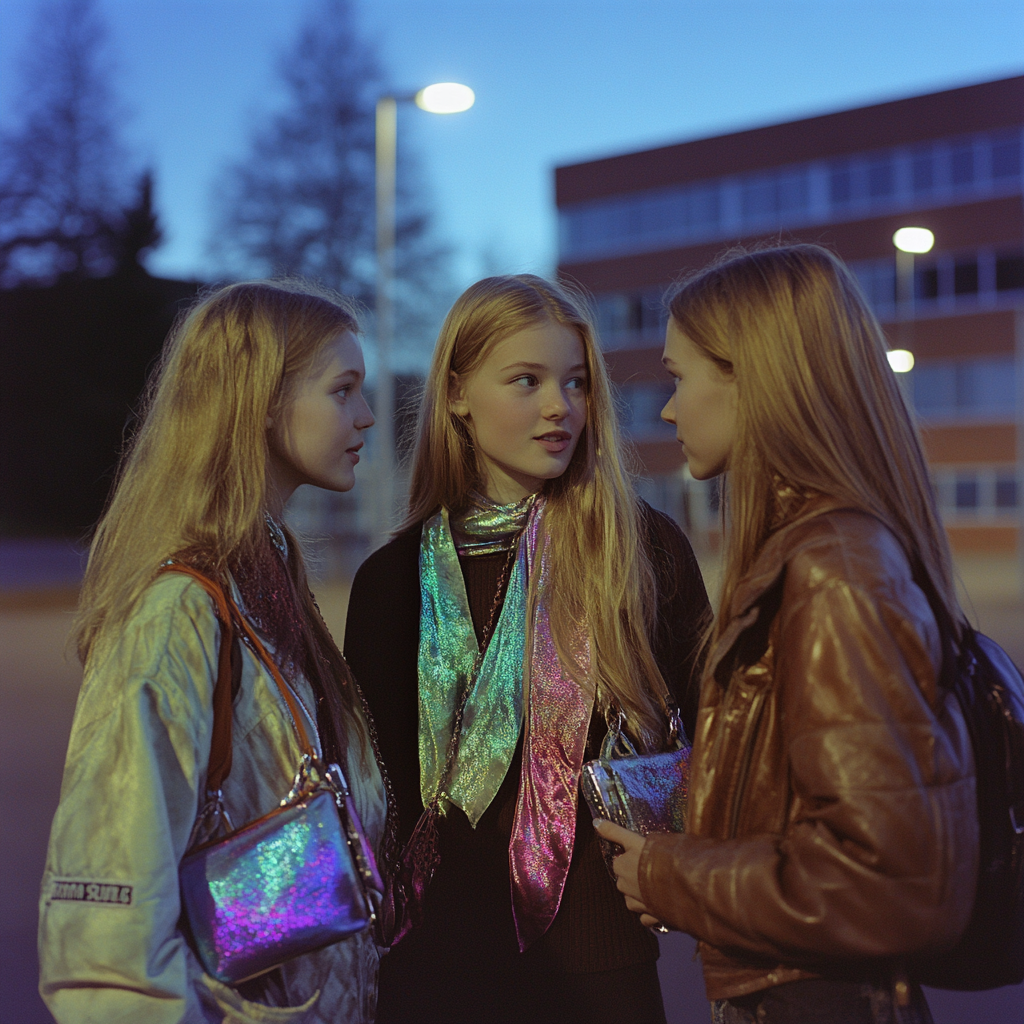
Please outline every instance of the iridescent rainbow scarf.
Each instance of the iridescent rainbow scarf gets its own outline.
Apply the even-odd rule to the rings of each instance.
[[[530,503],[500,617],[472,687],[464,714],[462,735],[447,797],[465,812],[474,828],[496,794],[509,768],[525,718],[525,731],[520,786],[510,845],[510,868],[513,910],[520,950],[524,950],[546,932],[558,910],[567,877],[575,835],[577,791],[594,699],[588,636],[582,626],[571,640],[570,650],[584,682],[577,682],[560,661],[551,633],[548,603],[550,570],[549,557],[541,524],[546,501],[539,497]],[[420,555],[421,615],[419,653],[419,749],[422,797],[425,807],[436,792],[459,699],[478,652],[464,583],[447,511],[443,510],[423,525]],[[495,520],[506,509],[508,519],[522,514],[525,506],[488,506],[484,535],[501,532]],[[473,520],[459,525],[472,532]],[[526,607],[532,590],[532,610]]]

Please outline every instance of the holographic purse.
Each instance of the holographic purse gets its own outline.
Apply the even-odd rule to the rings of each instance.
[[[625,717],[620,711],[610,727],[602,746],[600,757],[584,764],[581,777],[581,789],[593,817],[605,819],[642,835],[685,831],[691,747],[686,738],[679,714],[669,710],[670,731],[669,740],[672,749],[651,755],[639,755],[624,732]],[[617,844],[600,839],[608,871],[615,877],[612,862],[623,849]]]
[[[311,745],[294,698],[258,637],[225,595],[222,588],[187,566],[171,565],[165,571],[182,571],[196,579],[216,602],[222,633],[218,678],[214,691],[214,724],[207,783],[207,801],[197,819],[187,851],[178,869],[183,916],[190,942],[205,971],[218,980],[233,986],[266,972],[295,957],[342,940],[374,923],[385,890],[371,848],[364,834],[344,775],[338,765],[323,766]],[[223,805],[222,786],[230,771],[232,720],[231,691],[231,658],[236,622],[273,677],[290,712],[303,755],[290,792],[273,811],[235,830]]]

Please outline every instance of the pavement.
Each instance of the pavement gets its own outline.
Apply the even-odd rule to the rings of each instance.
[[[74,561],[72,555],[61,555],[44,586],[11,586],[11,578],[0,582],[0,823],[0,979],[5,997],[0,1003],[0,1024],[48,1024],[52,1021],[37,994],[36,928],[38,893],[50,822],[58,801],[62,766],[82,672],[72,653],[64,654],[76,592],[65,568]],[[1024,664],[1024,604],[1016,587],[1016,568],[1005,560],[979,560],[959,566],[978,625],[1005,646],[1020,666]],[[669,1024],[710,1019],[691,938],[677,933],[664,937],[659,965]],[[1024,986],[979,993],[928,992],[936,1024],[1024,1024]],[[316,588],[321,609],[336,638],[342,639],[348,587],[337,583]],[[716,568],[710,561],[703,567],[713,588]]]

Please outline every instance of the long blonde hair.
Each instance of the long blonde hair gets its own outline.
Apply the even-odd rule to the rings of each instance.
[[[732,255],[682,283],[669,299],[669,312],[678,329],[722,369],[735,374],[739,395],[736,432],[728,468],[729,509],[727,555],[719,610],[711,641],[725,630],[736,585],[749,570],[775,525],[778,486],[824,494],[879,517],[899,539],[915,571],[925,573],[954,624],[959,620],[948,542],[938,515],[918,432],[887,359],[885,338],[853,275],[835,255],[817,245],[798,244]]]
[[[568,640],[584,620],[590,628],[592,664],[601,700],[614,700],[626,714],[635,737],[650,749],[665,737],[665,716],[657,695],[666,688],[648,642],[656,605],[654,574],[643,546],[637,499],[622,460],[620,435],[608,376],[585,300],[570,288],[532,275],[491,277],[473,284],[455,303],[440,330],[425,388],[413,458],[409,511],[402,529],[411,528],[444,507],[456,512],[468,505],[471,490],[481,487],[481,475],[467,426],[451,409],[455,389],[478,369],[495,344],[515,333],[548,322],[572,329],[582,342],[587,370],[587,422],[566,472],[544,486],[549,505],[543,524],[553,563],[551,605],[553,636],[564,661],[572,669]]]
[[[147,390],[139,428],[121,464],[113,493],[93,537],[73,634],[83,664],[109,642],[113,642],[163,561],[184,551],[201,560],[204,570],[222,579],[236,560],[266,556],[267,424],[290,398],[292,385],[313,367],[327,343],[346,331],[358,332],[358,322],[348,300],[304,280],[240,282],[201,296],[173,327]],[[342,704],[351,712],[354,706],[344,662],[314,606],[306,581],[304,561],[295,539],[289,532],[289,571],[306,641],[312,648],[311,665],[315,690],[340,691]],[[345,716],[340,707],[331,707],[332,717]]]

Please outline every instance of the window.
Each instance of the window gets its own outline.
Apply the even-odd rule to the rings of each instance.
[[[1024,289],[1024,252],[997,255],[995,273],[996,291],[1006,291]]]
[[[918,363],[912,372],[913,395],[915,408],[923,416],[949,414],[956,411],[956,380],[955,365],[950,362],[937,362],[926,364]]]
[[[1020,135],[993,139],[991,153],[992,179],[999,179],[1019,177],[1021,173],[1022,162],[1021,155],[1021,139]]]
[[[917,271],[917,285],[916,296],[921,299],[936,299],[939,294],[939,273],[937,267],[924,267]]]
[[[1013,356],[1002,357],[962,360],[947,360],[919,363],[911,373],[914,405],[921,417],[1011,417],[1015,412],[1015,370]]]
[[[867,188],[868,196],[872,198],[891,196],[895,190],[895,177],[894,168],[891,158],[879,159],[868,164],[867,173]]]
[[[978,293],[978,265],[976,259],[968,261],[957,261],[954,267],[954,295],[974,294]]]
[[[839,206],[849,204],[853,198],[853,175],[851,167],[846,163],[833,165],[830,175],[830,198],[833,205]]]
[[[976,509],[979,504],[979,488],[976,473],[967,475],[958,475],[955,484],[955,506],[958,511]]]
[[[933,153],[929,150],[921,150],[914,153],[911,158],[911,184],[914,192],[923,192],[931,190],[935,183],[935,167]]]
[[[973,147],[970,143],[953,147],[950,154],[950,178],[953,185],[964,185],[973,183],[975,179],[975,164]]]
[[[1018,502],[1018,489],[1016,477],[1009,473],[997,473],[995,483],[995,506],[997,510],[1009,510],[1016,509]]]

